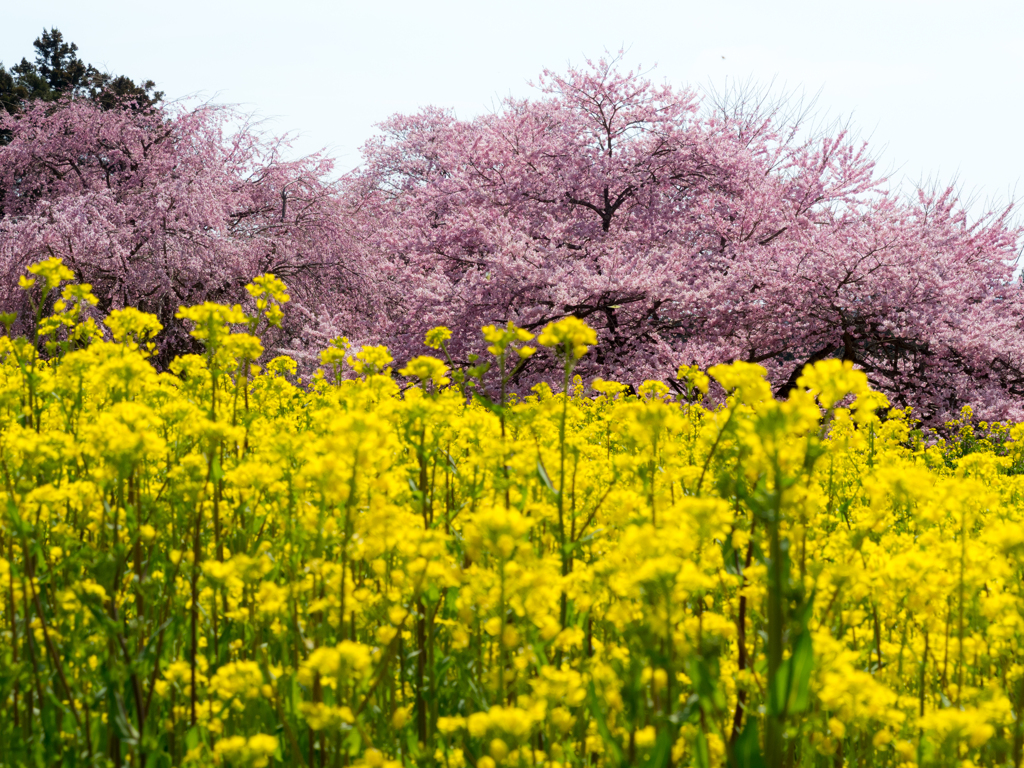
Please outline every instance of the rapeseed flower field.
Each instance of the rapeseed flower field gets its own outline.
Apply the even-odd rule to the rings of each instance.
[[[162,373],[149,360],[160,323],[134,308],[115,310],[99,325],[86,317],[92,294],[55,258],[31,267],[21,282],[36,307],[34,338],[0,337],[0,473],[6,507],[0,521],[0,764],[48,766],[323,766],[463,768],[605,766],[1019,766],[1024,735],[1024,455],[1022,426],[975,424],[967,412],[947,442],[926,443],[907,412],[891,409],[860,372],[835,359],[810,365],[787,400],[775,400],[759,366],[744,363],[679,371],[680,391],[649,381],[635,391],[611,381],[582,382],[572,371],[595,338],[583,321],[566,318],[534,335],[515,326],[483,328],[487,356],[461,368],[446,357],[447,329],[430,331],[423,355],[401,365],[382,347],[353,348],[342,338],[322,353],[318,375],[299,384],[293,359],[265,359],[261,332],[281,321],[286,287],[268,274],[250,284],[251,308],[205,303],[179,312],[205,354],[179,357]],[[517,366],[534,354],[557,355],[563,379],[510,395]],[[713,379],[727,395],[722,403],[703,400]]]

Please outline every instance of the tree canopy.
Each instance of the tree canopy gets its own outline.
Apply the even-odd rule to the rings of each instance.
[[[805,363],[836,356],[853,362],[898,404],[913,404],[925,418],[950,413],[967,401],[986,405],[990,413],[1023,415],[1019,401],[1024,392],[1024,332],[1020,281],[1013,278],[1021,231],[1009,221],[1010,209],[990,212],[971,223],[953,189],[921,190],[909,200],[888,191],[864,145],[841,128],[810,133],[765,99],[701,100],[694,92],[656,85],[612,59],[541,76],[537,99],[507,99],[496,112],[466,121],[438,108],[391,118],[365,149],[365,165],[348,180],[347,192],[364,241],[376,251],[405,285],[388,336],[399,358],[416,353],[425,328],[440,323],[453,328],[452,350],[468,356],[481,325],[511,321],[530,330],[570,314],[584,319],[598,330],[598,345],[585,373],[626,380],[669,379],[679,364],[709,365],[737,359],[764,364],[779,394],[788,392]],[[520,370],[524,386],[547,376],[545,358],[537,355]]]
[[[259,127],[231,109],[202,105],[194,109],[106,110],[91,100],[61,102],[57,110],[40,100],[14,116],[0,113],[0,129],[10,132],[11,140],[0,152],[0,308],[27,316],[16,286],[20,272],[31,262],[57,255],[96,292],[101,313],[132,306],[157,315],[166,330],[159,340],[162,361],[194,346],[174,317],[180,306],[215,301],[231,304],[243,299],[247,282],[268,271],[289,282],[293,297],[283,336],[274,341],[288,344],[289,354],[299,355],[315,341],[322,344],[340,328],[366,334],[362,319],[372,317],[372,303],[382,292],[362,282],[367,271],[360,267],[357,245],[348,242],[329,159],[317,156],[288,161],[286,143],[261,134]]]
[[[152,107],[162,99],[163,93],[155,90],[155,83],[149,79],[138,84],[128,77],[102,72],[79,58],[77,45],[64,39],[63,35],[57,28],[44,31],[33,43],[36,53],[34,63],[24,58],[7,70],[0,61],[0,106],[11,115],[21,111],[27,103],[34,101],[54,102],[62,98],[88,98],[107,108],[128,104],[138,108]]]
[[[55,31],[37,41],[38,61],[17,75],[16,88],[62,91],[57,101],[19,97],[18,109],[0,118],[10,143],[0,149],[0,276],[4,309],[19,299],[14,287],[19,271],[30,261],[56,254],[96,289],[102,311],[132,305],[157,314],[167,329],[179,305],[211,300],[232,303],[256,274],[274,271],[293,287],[294,307],[279,343],[311,367],[306,351],[342,333],[358,344],[387,343],[398,361],[424,353],[424,333],[433,326],[449,326],[454,362],[469,365],[480,349],[479,328],[511,322],[529,330],[570,315],[585,320],[597,331],[597,343],[579,373],[631,383],[658,378],[675,387],[678,366],[743,360],[765,365],[778,395],[788,393],[805,363],[836,357],[853,363],[897,405],[912,405],[925,420],[941,420],[969,402],[983,418],[1024,418],[1024,300],[1015,268],[1023,234],[1006,207],[971,220],[953,189],[921,189],[909,197],[890,192],[864,145],[841,127],[813,132],[764,98],[707,99],[689,90],[658,86],[612,59],[542,75],[536,99],[508,99],[494,112],[467,121],[437,107],[388,119],[364,148],[361,168],[333,182],[330,161],[320,156],[287,161],[285,144],[235,112],[214,106],[111,110],[101,97],[78,98],[90,71]],[[522,391],[552,376],[550,357],[536,354],[519,368],[512,386]],[[191,343],[168,330],[161,344],[168,356]]]

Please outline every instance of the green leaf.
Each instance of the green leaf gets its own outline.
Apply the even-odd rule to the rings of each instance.
[[[474,402],[484,407],[493,413],[500,416],[503,410],[500,405],[501,404],[496,403],[486,396],[478,393],[474,393],[473,398]]]
[[[699,768],[710,768],[710,756],[706,736],[703,731],[698,731],[694,744],[695,749],[694,764]]]
[[[113,691],[113,696],[109,697],[108,711],[112,716],[115,732],[122,742],[132,745],[137,744],[141,737],[130,717],[125,706],[124,700],[120,693]]]
[[[448,451],[441,451],[445,456],[453,474],[457,476],[459,475],[456,462]]]
[[[171,758],[166,752],[150,749],[147,753],[147,758],[145,764],[146,768],[171,768]]]
[[[179,616],[172,616],[153,630],[146,644],[136,656],[136,662],[155,657],[155,649],[159,641],[161,633],[173,624],[179,623]]]
[[[799,622],[801,632],[806,630],[813,615],[813,607],[816,594],[816,589],[811,592],[810,596],[799,605],[794,612],[794,619]]]
[[[545,485],[552,493],[556,494],[558,493],[554,487],[553,484],[540,459],[538,459],[537,467],[538,469],[538,473],[542,481]]]
[[[806,711],[810,705],[810,680],[814,665],[813,649],[811,636],[808,631],[803,631],[798,639],[792,656],[790,660],[793,678],[789,704],[789,712],[798,713]]]
[[[621,746],[618,742],[611,734],[603,711],[597,698],[593,681],[590,681],[588,688],[589,694],[588,699],[589,703],[589,707],[597,725],[598,731],[606,745],[610,748],[615,758],[615,765],[623,765],[623,752]]]
[[[698,720],[701,712],[700,697],[694,693],[689,696],[682,709],[678,709],[666,718],[668,722],[677,727],[684,723]]]
[[[769,694],[769,714],[778,717],[806,711],[810,704],[810,680],[814,665],[812,641],[809,632],[803,631],[797,638],[792,655],[782,663]]]
[[[730,768],[766,768],[765,760],[761,754],[758,731],[758,724],[755,717],[748,717],[745,725],[734,745],[732,751],[732,756],[729,762]]]
[[[363,750],[363,745],[360,730],[356,727],[345,737],[344,744],[344,749],[350,757],[357,757]]]
[[[413,756],[417,756],[421,755],[423,751],[417,738],[416,729],[407,726],[404,730],[405,742],[407,753]]]
[[[669,729],[662,729],[658,734],[654,748],[642,765],[642,768],[664,768],[668,765],[671,752],[671,737]]]
[[[715,712],[720,702],[724,707],[724,701],[721,695],[716,689],[715,678],[705,661],[698,656],[691,660],[688,671],[695,693],[699,698],[701,707],[709,714]]]
[[[732,575],[741,575],[744,568],[744,560],[740,556],[739,552],[732,546],[732,535],[727,535],[722,543],[721,548],[723,562],[726,572]]]

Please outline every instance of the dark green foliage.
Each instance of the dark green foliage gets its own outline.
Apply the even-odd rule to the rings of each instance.
[[[65,40],[61,32],[55,27],[42,33],[34,42],[36,54],[34,63],[24,59],[6,70],[0,61],[0,107],[10,114],[16,114],[30,101],[55,102],[62,98],[89,98],[107,109],[118,107],[136,109],[149,109],[162,99],[164,93],[154,90],[156,84],[149,79],[139,84],[125,76],[102,72],[78,57],[78,45]]]
[[[28,98],[29,92],[26,86],[0,65],[0,109],[2,109],[10,114],[17,112],[19,105]]]

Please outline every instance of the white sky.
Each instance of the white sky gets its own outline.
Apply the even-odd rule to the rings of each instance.
[[[32,42],[46,26],[59,28],[88,63],[137,79],[154,79],[170,99],[194,93],[239,105],[272,119],[273,130],[299,132],[297,149],[303,153],[325,148],[345,171],[359,163],[358,149],[384,117],[430,104],[455,108],[462,118],[479,113],[506,94],[529,95],[528,83],[545,67],[559,69],[625,46],[628,66],[656,66],[652,79],[696,86],[752,78],[765,84],[775,78],[777,90],[821,91],[818,108],[834,116],[850,116],[893,179],[957,181],[965,195],[1002,202],[1024,191],[1024,1],[862,0],[855,2],[738,2],[562,0],[518,0],[514,2],[400,1],[377,4],[352,2],[177,0],[171,5],[110,0],[41,0],[35,3],[7,3],[0,28],[0,57],[6,66],[34,54]]]

